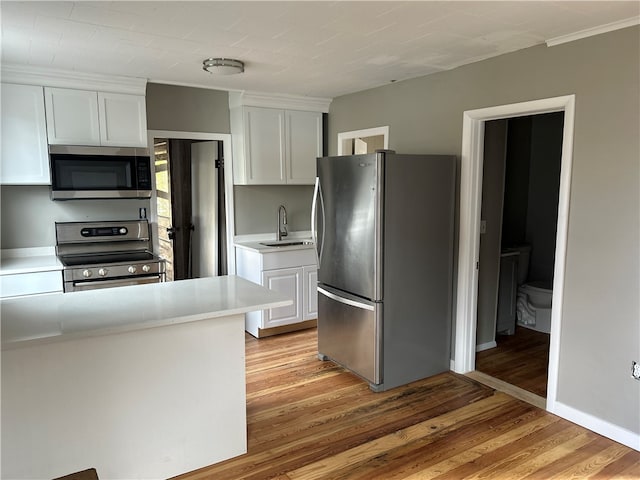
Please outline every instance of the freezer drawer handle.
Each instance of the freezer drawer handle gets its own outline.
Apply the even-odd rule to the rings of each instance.
[[[318,292],[338,302],[351,306],[358,308],[365,309],[370,311],[374,311],[374,306],[349,299],[344,298],[329,292],[321,287],[318,287]]]

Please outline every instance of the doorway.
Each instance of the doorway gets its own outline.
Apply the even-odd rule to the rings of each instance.
[[[230,134],[209,134],[193,132],[149,131],[149,143],[154,150],[156,202],[151,201],[154,248],[167,262],[167,280],[176,280],[223,275],[236,272],[233,243],[234,228],[233,220],[233,194]]]
[[[575,95],[565,96],[463,112],[463,140],[461,160],[461,177],[459,246],[454,357],[453,370],[458,373],[467,373],[475,370],[475,357],[477,318],[479,255],[481,224],[481,204],[484,151],[484,137],[486,122],[498,119],[563,111],[564,116],[557,226],[555,248],[555,263],[553,269],[553,298],[552,302],[546,407],[551,412],[555,411],[558,376],[559,349],[567,233],[573,138]]]
[[[226,257],[219,247],[225,245],[224,238],[225,231],[223,170],[224,166],[221,142],[200,140],[155,138],[154,144],[158,221],[158,232],[162,255],[167,261],[166,275],[168,280],[178,280],[226,274]]]
[[[380,149],[389,149],[389,126],[384,126],[355,131],[344,132],[338,133],[338,156],[347,155],[372,153]]]
[[[550,338],[550,321],[557,221],[564,112],[555,112],[485,121],[479,259],[476,346],[476,371],[540,397],[538,402],[544,405],[548,380],[548,365]]]

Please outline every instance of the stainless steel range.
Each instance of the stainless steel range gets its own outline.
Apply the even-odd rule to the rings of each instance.
[[[68,292],[139,284],[164,282],[165,278],[165,261],[151,252],[151,245],[149,225],[146,220],[134,221],[74,222],[56,222],[56,253],[63,266],[64,292]]]

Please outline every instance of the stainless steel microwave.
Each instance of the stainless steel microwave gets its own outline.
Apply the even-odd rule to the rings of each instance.
[[[114,147],[64,146],[50,145],[49,150],[52,182],[51,193],[51,199],[56,200],[113,198],[150,198],[152,190],[151,165],[148,150],[143,148]]]

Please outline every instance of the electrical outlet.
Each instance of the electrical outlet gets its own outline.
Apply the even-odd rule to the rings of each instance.
[[[637,380],[640,380],[640,365],[638,362],[632,361],[632,377]]]

